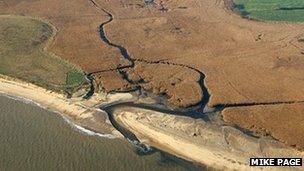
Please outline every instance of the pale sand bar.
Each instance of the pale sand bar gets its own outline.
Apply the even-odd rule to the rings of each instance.
[[[249,166],[249,157],[304,157],[304,153],[288,147],[270,138],[257,138],[251,137],[232,127],[228,126],[221,126],[204,121],[200,119],[193,119],[189,117],[177,116],[170,115],[159,112],[143,109],[128,107],[123,107],[115,109],[114,114],[116,120],[134,133],[143,142],[183,158],[218,169],[225,170],[304,170],[303,167],[292,168],[290,167],[266,167],[262,168]]]

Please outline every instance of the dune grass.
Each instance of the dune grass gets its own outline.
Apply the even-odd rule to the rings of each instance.
[[[84,81],[84,73],[78,68],[51,53],[45,51],[44,48],[47,44],[49,39],[53,36],[55,29],[47,23],[40,20],[26,17],[16,16],[0,16],[0,74],[11,76],[30,82],[48,89],[58,91],[67,91],[67,89],[71,90],[71,88],[78,86]]]
[[[261,20],[280,21],[300,22],[304,22],[304,1],[302,0],[234,0],[236,9],[239,12],[244,16],[249,18]]]

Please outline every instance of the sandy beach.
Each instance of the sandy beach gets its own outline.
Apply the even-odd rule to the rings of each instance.
[[[112,134],[118,136],[122,136],[113,128],[108,120],[107,114],[93,106],[96,104],[96,97],[91,99],[87,101],[83,101],[82,98],[76,98],[68,99],[62,94],[57,93],[40,87],[33,84],[24,82],[20,80],[0,75],[0,93],[6,94],[10,96],[15,96],[25,100],[29,100],[38,105],[44,108],[55,112],[60,114],[67,119],[71,120],[75,124],[85,127],[103,134]]]
[[[177,116],[151,110],[143,109],[137,107],[124,106],[120,107],[113,107],[113,115],[116,121],[136,135],[142,143],[156,147],[164,151],[196,163],[204,165],[211,168],[230,170],[264,170],[266,168],[248,167],[248,159],[255,156],[272,157],[304,157],[304,153],[287,147],[273,139],[263,138],[258,139],[246,135],[240,131],[232,127],[215,125],[200,119],[195,119],[185,116]],[[111,125],[106,113],[97,108],[100,104],[114,104],[117,102],[134,98],[129,94],[116,94],[110,95],[101,99],[95,95],[89,100],[84,101],[78,98],[67,99],[64,95],[47,90],[32,84],[8,77],[0,76],[0,92],[9,95],[30,100],[45,108],[56,112],[69,119],[75,124],[80,125],[79,129],[87,128],[96,132],[104,134],[111,134],[117,137],[122,137],[120,133]],[[268,167],[266,170],[278,170],[278,168],[272,168]],[[294,170],[303,170],[303,168],[292,168]],[[285,168],[282,170],[290,170],[291,168]]]
[[[287,147],[280,143],[272,139],[266,138],[254,138],[246,135],[233,127],[214,125],[199,119],[193,119],[189,117],[169,115],[159,112],[142,109],[126,107],[115,109],[114,115],[117,121],[133,132],[143,142],[186,159],[217,169],[224,170],[303,170],[303,167],[293,168],[284,168],[272,167],[262,168],[249,166],[249,157],[304,157],[303,153]]]

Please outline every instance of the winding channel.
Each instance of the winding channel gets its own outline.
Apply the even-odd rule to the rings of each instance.
[[[136,85],[137,89],[141,88],[139,84],[128,77],[128,73],[122,69],[131,68],[135,68],[135,62],[139,62],[149,64],[154,64],[169,65],[181,67],[189,69],[199,73],[200,77],[198,81],[199,84],[203,93],[202,99],[198,104],[188,107],[186,111],[194,112],[193,111],[199,112],[203,112],[205,107],[208,103],[210,98],[210,94],[205,84],[205,74],[200,70],[188,65],[170,62],[168,61],[151,61],[149,60],[132,58],[127,49],[121,45],[116,44],[110,41],[106,34],[105,26],[110,23],[114,20],[114,16],[110,12],[105,9],[101,7],[93,0],[88,0],[99,10],[100,10],[106,14],[108,18],[108,20],[102,23],[99,28],[99,32],[101,40],[107,45],[118,49],[123,59],[127,60],[129,63],[129,65],[117,67],[116,69],[97,71],[89,74],[92,74],[110,71],[118,71],[122,77],[124,79],[133,85]],[[300,100],[296,101],[287,101],[259,102],[237,103],[218,104],[213,106],[214,111],[221,111],[226,108],[240,107],[261,106],[268,106],[284,104],[293,104],[304,103],[304,100]],[[182,110],[181,108],[177,110]]]
[[[118,49],[123,59],[127,60],[130,63],[127,66],[119,67],[115,69],[119,72],[123,79],[124,79],[133,85],[137,85],[137,88],[141,88],[137,83],[130,79],[127,73],[123,69],[135,67],[135,62],[141,62],[149,64],[160,64],[171,65],[188,68],[197,72],[200,74],[200,78],[198,82],[202,89],[204,95],[202,100],[196,105],[196,109],[197,108],[203,109],[208,102],[210,96],[207,89],[204,85],[204,80],[205,76],[202,72],[197,69],[181,64],[177,64],[169,62],[159,61],[148,61],[140,59],[133,59],[129,53],[127,49],[120,45],[115,44],[110,41],[106,35],[105,26],[113,21],[114,19],[113,15],[109,12],[103,8],[99,7],[99,5],[93,0],[89,0],[95,7],[105,13],[107,14],[108,20],[102,23],[99,28],[99,32],[101,40],[107,45]],[[134,145],[141,154],[148,154],[153,153],[154,150],[155,149],[140,143],[139,139],[130,131],[122,126],[114,119],[113,112],[117,106],[118,107],[122,106],[137,107],[143,109],[149,109],[147,110],[162,112],[167,114],[183,116],[187,115],[194,118],[203,118],[202,113],[195,110],[191,110],[192,108],[191,106],[189,110],[185,111],[181,110],[175,110],[169,109],[165,106],[159,107],[151,105],[143,104],[139,104],[131,102],[122,102],[124,103],[119,103],[111,105],[104,106],[100,106],[100,109],[106,112],[111,123],[118,131],[122,133],[122,135]],[[97,73],[106,72],[110,70],[104,70],[106,71],[101,71],[90,73],[88,78],[91,82],[93,81],[91,75]],[[89,98],[92,94],[94,92],[94,88],[91,87],[91,89],[84,98]]]
[[[148,110],[161,112],[166,114],[188,116],[196,119],[200,118],[208,122],[210,113],[212,115],[218,112],[222,112],[226,108],[242,107],[259,106],[265,106],[285,104],[291,104],[304,103],[304,101],[287,101],[265,102],[236,103],[232,104],[220,104],[213,106],[213,110],[209,112],[204,112],[204,109],[207,105],[210,99],[210,95],[206,86],[205,85],[205,74],[201,71],[193,67],[182,64],[164,61],[148,61],[148,60],[132,58],[127,49],[121,45],[116,44],[110,41],[106,34],[105,26],[110,23],[114,20],[114,16],[110,12],[105,9],[101,7],[93,0],[89,0],[97,9],[101,11],[107,15],[108,20],[102,23],[99,28],[99,34],[102,41],[107,45],[115,48],[119,50],[121,57],[129,62],[129,65],[124,66],[120,66],[115,69],[109,70],[103,70],[90,73],[89,77],[93,74],[110,71],[118,71],[122,78],[131,84],[136,86],[136,89],[141,89],[139,83],[132,80],[124,69],[129,68],[135,68],[135,62],[139,62],[149,64],[155,64],[170,65],[174,66],[183,67],[194,71],[200,74],[200,78],[198,81],[199,84],[203,93],[201,101],[197,104],[186,109],[170,109],[166,106],[159,107],[151,105],[145,104],[139,104],[131,102],[117,104],[105,106],[101,106],[100,109],[106,111],[108,114],[109,119],[114,127],[124,135],[127,139],[136,144],[141,148],[143,152],[151,152],[150,148],[145,146],[139,142],[138,138],[131,132],[115,121],[113,114],[113,110],[117,107],[121,106],[130,107],[135,107]],[[87,94],[87,98],[94,93],[94,86],[91,91]]]
[[[132,58],[127,49],[121,45],[115,44],[110,41],[106,35],[105,26],[110,23],[114,20],[114,16],[108,11],[105,9],[100,7],[94,0],[90,0],[90,1],[95,7],[103,12],[107,15],[108,19],[108,20],[102,23],[99,28],[99,32],[101,40],[107,45],[115,48],[118,49],[123,59],[127,60],[129,63],[129,65],[116,68],[115,70],[117,70],[120,74],[124,80],[133,85],[136,85],[137,89],[140,89],[141,87],[138,82],[136,82],[129,78],[129,74],[122,69],[130,68],[134,68],[135,66],[135,62],[139,62],[149,64],[159,64],[175,66],[186,68],[194,71],[198,73],[199,73],[200,77],[198,81],[199,84],[203,93],[202,100],[201,98],[200,102],[195,105],[189,107],[190,110],[195,108],[201,111],[202,111],[209,101],[210,95],[207,88],[206,88],[204,80],[205,80],[205,76],[203,72],[193,67],[185,65],[186,64],[179,64],[171,62],[159,61],[148,61],[148,60]],[[99,73],[108,71],[110,70],[101,70],[103,71],[98,71],[90,74],[92,74]]]

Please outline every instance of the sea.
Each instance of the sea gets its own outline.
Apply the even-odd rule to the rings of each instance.
[[[127,141],[123,139],[114,138],[110,136],[102,136],[85,131],[78,127],[70,123],[60,115],[42,108],[32,103],[26,101],[5,96],[0,94],[0,170],[27,170],[31,171],[36,170],[54,170],[58,171],[63,170],[68,170],[75,171],[79,170],[124,171],[143,171],[147,170],[164,171],[206,170],[197,165],[166,153],[156,149],[155,152],[146,155],[138,154],[133,146]]]

